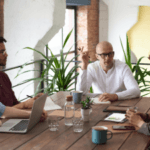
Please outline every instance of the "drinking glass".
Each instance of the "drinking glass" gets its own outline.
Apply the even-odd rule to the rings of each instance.
[[[138,107],[134,106],[132,107],[130,107],[126,110],[131,110],[135,112],[136,113],[138,109]]]
[[[82,117],[74,117],[73,120],[73,131],[76,132],[82,132],[83,130],[83,121]]]
[[[50,131],[57,131],[58,130],[59,122],[59,118],[56,116],[48,116],[48,125],[50,129]]]

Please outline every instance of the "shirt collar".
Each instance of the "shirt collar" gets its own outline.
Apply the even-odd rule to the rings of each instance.
[[[113,61],[113,65],[111,69],[108,70],[107,74],[113,71],[115,67],[115,58]],[[98,64],[101,70],[103,70],[105,72],[101,66],[99,61],[98,60]]]

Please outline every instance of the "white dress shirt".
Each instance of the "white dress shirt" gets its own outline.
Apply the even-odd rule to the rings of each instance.
[[[89,64],[87,70],[80,70],[80,73],[77,80],[77,90],[83,91],[83,95],[84,94],[88,93],[89,90],[92,85],[93,91],[94,93],[98,93],[100,94],[104,93],[117,94],[118,96],[118,100],[122,100],[126,99],[135,98],[140,96],[140,90],[136,81],[133,76],[131,71],[127,64],[124,63],[118,60],[115,60],[114,58],[113,67],[107,71],[107,73],[103,70],[101,66],[99,61],[95,61],[94,63]]]

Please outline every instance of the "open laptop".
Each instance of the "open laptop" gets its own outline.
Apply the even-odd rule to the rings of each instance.
[[[35,126],[39,121],[41,117],[45,103],[47,95],[48,94],[45,94],[39,97],[39,98],[35,100],[33,105],[31,114],[29,119],[10,119],[4,123],[2,125],[0,128],[0,132],[18,133],[25,133],[27,132]]]

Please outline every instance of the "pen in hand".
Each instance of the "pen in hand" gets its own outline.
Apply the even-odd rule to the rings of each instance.
[[[28,98],[34,98],[32,96],[26,95]]]

